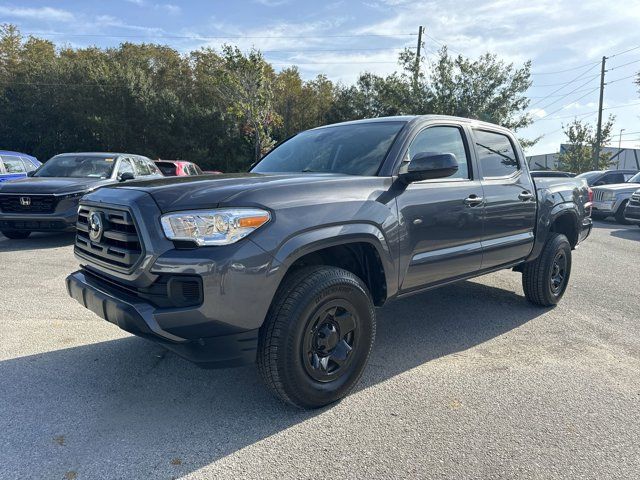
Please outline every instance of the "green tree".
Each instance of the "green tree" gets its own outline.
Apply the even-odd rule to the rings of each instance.
[[[227,45],[223,47],[219,72],[219,79],[218,86],[223,98],[227,103],[227,108],[242,124],[242,129],[247,138],[252,142],[255,162],[267,151],[273,147],[272,130],[280,123],[280,117],[274,109],[274,90],[275,76],[271,67],[264,59],[261,53],[256,50],[252,50],[245,56],[238,48]]]
[[[574,119],[569,125],[563,125],[563,131],[567,138],[567,144],[563,149],[559,156],[558,163],[558,169],[579,173],[589,171],[594,169],[594,153],[597,140],[593,126],[588,123],[578,119]],[[612,129],[615,117],[609,116],[608,120],[602,125],[602,146],[610,142]],[[601,150],[598,161],[598,169],[607,169],[610,165],[610,154],[602,151]]]

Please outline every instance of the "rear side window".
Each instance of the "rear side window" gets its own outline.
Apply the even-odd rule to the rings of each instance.
[[[506,135],[482,130],[474,130],[475,143],[479,162],[483,177],[503,177],[512,175],[519,170],[520,166],[513,146],[510,140]]]
[[[142,159],[138,157],[134,157],[133,160],[134,164],[139,176],[147,176],[151,174],[149,167],[146,162]]]
[[[607,184],[611,184],[624,183],[626,180],[622,172],[615,172],[614,173],[610,173],[606,175],[603,179],[604,183]]]
[[[3,155],[2,158],[5,168],[7,174],[13,174],[26,173],[25,167],[22,161],[19,157],[15,156]]]

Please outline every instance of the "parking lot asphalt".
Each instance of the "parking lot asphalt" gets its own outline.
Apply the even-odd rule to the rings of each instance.
[[[590,238],[573,253],[574,265],[568,292],[558,307],[544,310],[527,304],[523,296],[519,274],[505,271],[393,302],[378,311],[378,332],[371,362],[355,392],[337,405],[312,412],[293,410],[269,396],[252,367],[205,371],[146,341],[126,334],[78,305],[65,294],[64,277],[76,268],[69,235],[37,235],[23,242],[0,238],[0,479],[225,478],[589,478],[639,478],[640,463],[640,228],[599,221]]]

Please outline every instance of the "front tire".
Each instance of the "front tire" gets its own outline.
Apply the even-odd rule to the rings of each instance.
[[[546,307],[556,305],[563,296],[569,281],[571,270],[571,246],[565,234],[551,233],[545,244],[541,253],[534,261],[526,263],[523,268],[522,279],[524,292],[528,301],[534,304]]]
[[[6,237],[10,239],[25,239],[29,237],[31,233],[30,231],[24,231],[10,230],[4,231],[4,229],[1,233]]]
[[[258,368],[264,381],[276,396],[285,402],[300,408],[317,408],[335,402],[348,394],[361,377],[373,346],[376,328],[374,307],[368,290],[362,280],[350,272],[336,267],[319,266],[303,268],[288,275],[278,292],[260,332],[257,358]]]
[[[615,214],[615,218],[617,222],[624,225],[628,225],[632,223],[625,219],[624,213],[625,209],[628,202],[629,201],[623,201],[621,205],[619,207]]]

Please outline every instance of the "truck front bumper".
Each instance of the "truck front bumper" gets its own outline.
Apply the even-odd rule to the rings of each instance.
[[[85,307],[104,319],[130,333],[153,341],[204,368],[219,368],[244,365],[255,362],[258,338],[258,329],[249,330],[229,335],[192,339],[188,339],[177,336],[163,329],[158,320],[159,316],[172,312],[165,309],[159,309],[135,296],[125,292],[80,270],[73,273],[67,277],[66,284],[69,295]],[[188,309],[174,309],[176,315],[189,314]]]

